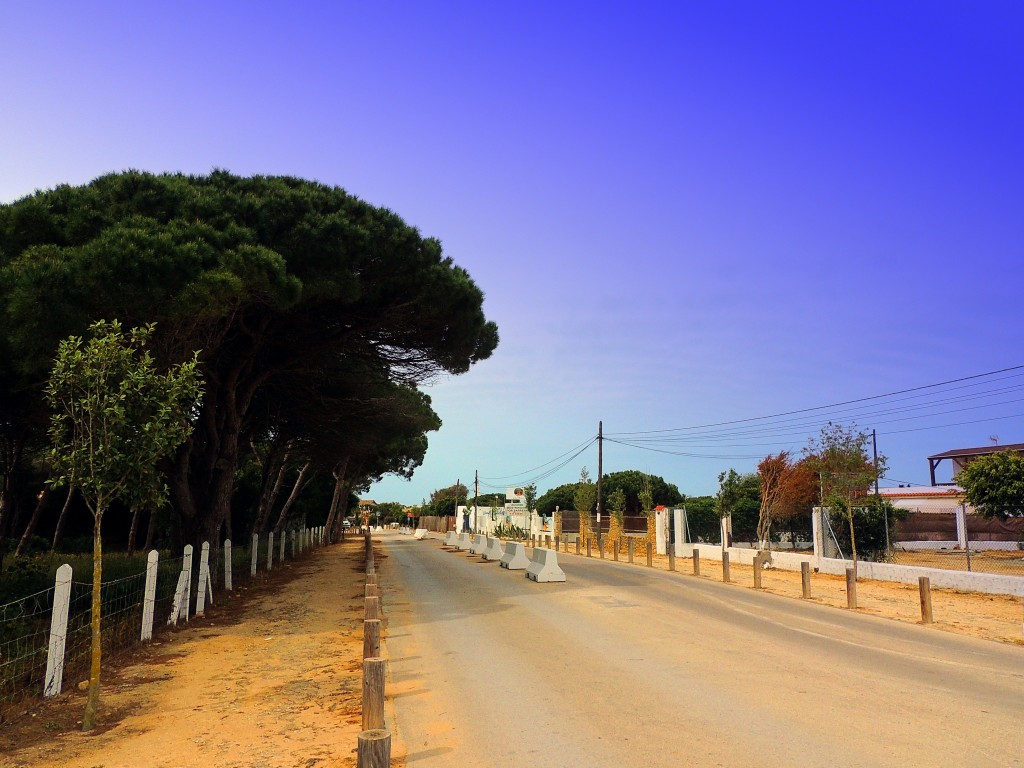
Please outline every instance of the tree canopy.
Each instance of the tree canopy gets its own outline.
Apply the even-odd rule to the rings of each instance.
[[[973,459],[956,475],[955,480],[964,490],[967,503],[973,505],[986,517],[1008,518],[1024,516],[1024,457],[1012,451],[1002,451],[994,454]]]

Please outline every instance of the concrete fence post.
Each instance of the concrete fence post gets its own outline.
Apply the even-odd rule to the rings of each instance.
[[[680,551],[685,543],[685,509],[673,509],[673,524],[674,542],[676,551]]]
[[[258,534],[252,534],[251,553],[251,558],[250,569],[251,577],[255,578],[257,571],[258,550],[259,538]]]
[[[203,542],[201,549],[198,588],[197,592],[196,613],[197,616],[203,616],[205,611],[207,584],[210,577],[209,564],[209,555],[210,547],[209,542]]]
[[[296,551],[297,545],[298,531],[293,530],[290,537],[291,541],[291,556],[293,560],[296,558]]]
[[[230,539],[226,539],[224,545],[224,572],[225,590],[229,591],[233,591],[232,578],[232,545]]]
[[[72,567],[68,564],[63,564],[56,570],[51,620],[50,634],[43,693],[44,697],[52,697],[61,693],[63,673],[72,576]]]
[[[853,609],[857,609],[857,584],[856,573],[853,568],[846,568],[846,578],[847,598],[848,608]]]
[[[179,574],[175,589],[172,605],[171,613],[166,624],[176,626],[179,619],[185,598],[187,579],[186,573],[183,569]]]
[[[155,598],[157,579],[159,554],[157,550],[151,550],[147,557],[147,564],[140,641],[145,642],[151,640],[152,636],[155,606]]]
[[[272,570],[274,559],[274,532],[270,531],[268,534],[267,559],[267,568],[268,572]]]
[[[931,597],[930,578],[925,576],[919,577],[919,588],[922,623],[929,624],[933,622],[932,605]]]
[[[807,561],[802,561],[801,567],[802,599],[811,599],[811,574],[810,563]]]
[[[190,544],[184,547],[182,571],[185,575],[184,592],[180,608],[179,618],[188,621],[191,610],[192,563],[194,547]]]

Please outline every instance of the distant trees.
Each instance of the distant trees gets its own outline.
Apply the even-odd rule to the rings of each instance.
[[[757,535],[760,548],[770,546],[772,526],[783,523],[801,514],[808,514],[817,498],[818,492],[817,478],[807,460],[794,461],[788,451],[783,451],[776,455],[769,455],[758,464],[757,473],[760,485],[760,504]]]
[[[587,468],[583,467],[573,495],[573,505],[579,516],[579,529],[581,541],[585,542],[594,538],[594,535],[590,521],[590,515],[595,506],[597,495],[596,485],[591,479]]]
[[[964,489],[965,501],[975,507],[987,518],[1024,517],[1024,457],[1012,451],[1003,451],[973,459],[953,479]]]

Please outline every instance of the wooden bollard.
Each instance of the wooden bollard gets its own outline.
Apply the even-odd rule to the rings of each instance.
[[[575,555],[579,555],[581,551],[581,546],[580,537],[578,534],[575,540]]]
[[[920,603],[921,609],[922,623],[929,624],[933,622],[930,582],[930,578],[922,576],[919,580]]]
[[[389,768],[391,761],[391,735],[389,731],[382,729],[374,729],[361,731],[357,737],[357,768]]]
[[[722,558],[723,582],[730,582],[730,563],[729,554],[727,551],[723,551]]]
[[[559,536],[555,536],[553,540],[554,542],[554,549],[557,553],[559,549],[559,541],[560,537]]]
[[[694,549],[692,554],[693,564],[693,574],[696,576],[700,576],[700,554],[698,549]]]
[[[612,544],[612,548],[613,560],[618,563],[619,559],[619,540],[615,540]]]
[[[801,564],[802,599],[811,599],[811,574],[810,563],[804,560]]]
[[[647,567],[653,567],[653,548],[651,542],[648,541],[646,544],[646,563]]]
[[[673,572],[676,570],[675,561],[675,556],[674,543],[670,543],[667,549],[668,553],[669,565],[669,571]]]
[[[605,559],[605,543],[603,537],[598,539],[598,545],[600,557],[601,559]]]
[[[379,597],[373,596],[375,597],[366,597],[364,601],[365,609],[364,619],[380,619],[379,602]]]
[[[587,537],[586,546],[586,555],[588,558],[591,557],[592,541],[591,537]]]
[[[369,583],[365,585],[365,592],[364,597],[379,597],[378,585],[374,583]]]
[[[762,582],[761,561],[759,553],[753,560],[753,580],[755,589],[760,589],[762,586]]]
[[[364,659],[378,657],[380,656],[380,639],[381,621],[378,619],[366,619],[364,622],[364,631],[363,654]]]
[[[364,658],[363,665],[362,708],[362,727],[363,731],[384,728],[384,702],[385,668],[386,660],[379,657]]]
[[[374,585],[378,584],[377,577],[376,573],[368,573],[365,577],[365,583],[369,585],[370,584]]]
[[[634,562],[634,541],[631,537],[627,542],[628,558],[628,563],[633,564]]]
[[[853,568],[847,568],[846,573],[847,603],[847,607],[853,609],[857,609],[857,584],[856,573]]]

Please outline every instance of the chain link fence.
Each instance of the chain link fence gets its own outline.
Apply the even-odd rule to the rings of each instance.
[[[896,524],[896,538],[891,555],[891,561],[898,564],[1024,577],[1024,519],[998,520],[967,513],[961,508],[953,506],[936,511],[912,513]]]

